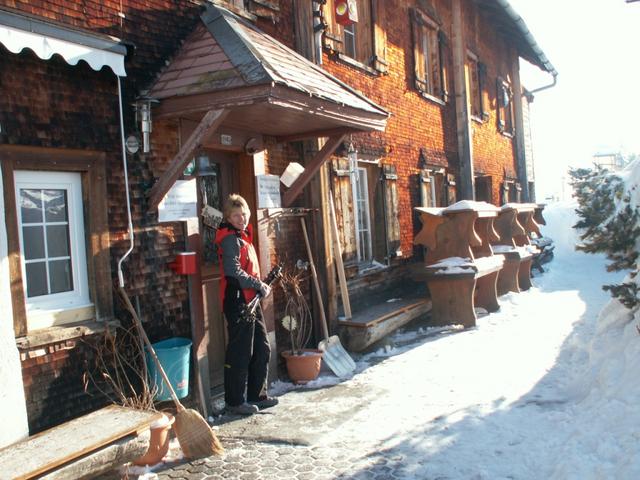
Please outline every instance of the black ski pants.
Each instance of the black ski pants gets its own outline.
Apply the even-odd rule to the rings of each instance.
[[[223,309],[227,321],[228,343],[225,358],[224,373],[225,401],[228,406],[237,406],[247,401],[259,401],[267,396],[267,378],[270,350],[266,327],[260,307],[256,309],[254,319],[248,320],[241,315],[245,302],[241,291],[227,288]]]

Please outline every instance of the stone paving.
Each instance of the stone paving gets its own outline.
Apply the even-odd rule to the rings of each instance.
[[[387,459],[377,456],[361,458],[350,453],[349,445],[339,443],[329,446],[312,446],[286,445],[255,441],[242,440],[230,441],[223,439],[227,451],[223,457],[212,457],[174,465],[167,465],[167,468],[154,470],[160,480],[220,480],[224,479],[245,480],[269,480],[273,479],[312,480],[346,479],[359,480],[390,480],[407,478],[403,473],[401,456]]]

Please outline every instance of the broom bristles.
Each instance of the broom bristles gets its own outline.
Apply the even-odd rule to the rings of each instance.
[[[179,443],[186,458],[191,459],[200,458],[221,454],[225,451],[219,440],[207,422],[196,410],[190,409],[185,409],[178,411],[175,415],[175,420],[174,429]]]

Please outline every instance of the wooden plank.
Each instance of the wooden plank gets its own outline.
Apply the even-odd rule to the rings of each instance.
[[[22,277],[22,273],[20,256],[19,233],[18,229],[14,177],[14,159],[11,158],[7,159],[4,151],[0,151],[5,208],[5,224],[7,231],[7,238],[9,269],[11,282],[10,283],[13,317],[13,322],[14,332],[16,336],[25,335],[27,331],[26,309]]]
[[[139,433],[149,428],[152,423],[162,417],[160,412],[143,411],[112,405],[70,421],[8,446],[0,450],[0,471],[7,473],[10,472],[14,479],[26,479],[33,478],[72,460],[134,433]]]
[[[283,207],[290,207],[293,202],[298,196],[311,179],[317,172],[324,163],[333,153],[342,142],[346,136],[346,134],[340,134],[329,138],[325,144],[315,157],[306,165],[304,171],[296,180],[287,191],[283,198]]]
[[[153,186],[149,193],[149,209],[155,209],[166,194],[184,170],[186,166],[191,160],[192,155],[197,149],[201,147],[211,134],[217,130],[228,114],[229,110],[211,110],[206,113],[199,124],[170,163],[167,169]]]
[[[345,317],[349,320],[352,316],[349,296],[342,255],[342,249],[340,244],[338,227],[335,212],[334,201],[331,192],[329,195],[329,206],[331,229],[331,236],[333,241],[335,262],[338,275],[342,301]]]
[[[150,431],[146,431],[139,435],[129,435],[83,457],[49,471],[42,476],[38,476],[38,480],[70,480],[91,479],[120,467],[125,464],[139,458],[147,452],[150,442]],[[108,478],[114,478],[110,474]]]

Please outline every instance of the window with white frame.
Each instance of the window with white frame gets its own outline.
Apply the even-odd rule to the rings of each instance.
[[[352,170],[353,173],[352,178],[353,185],[352,189],[356,232],[357,244],[358,260],[364,262],[372,260],[371,224],[369,198],[368,180],[367,169],[355,163]]]
[[[76,172],[60,172],[15,170],[14,175],[18,229],[20,244],[23,285],[28,317],[48,316],[54,312],[73,309],[86,309],[91,306],[88,286],[81,174]],[[70,316],[70,320],[84,320],[88,313]],[[44,326],[51,320],[47,319]]]

